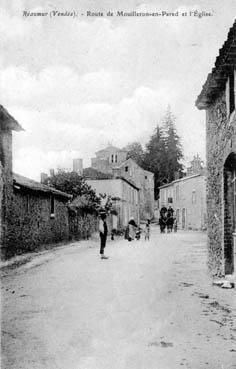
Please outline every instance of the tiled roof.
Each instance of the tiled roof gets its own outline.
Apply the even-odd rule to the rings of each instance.
[[[205,176],[206,178],[206,174],[204,172],[202,173],[198,173],[193,175],[187,176],[184,177],[173,181],[169,183],[165,184],[161,186],[159,186],[159,189],[164,188],[170,186],[171,186],[175,183],[181,182],[184,181],[191,179],[195,177],[201,176],[203,177]]]
[[[204,109],[215,100],[219,93],[223,90],[228,77],[230,69],[235,68],[236,64],[236,20],[233,25],[230,29],[228,33],[227,39],[220,50],[219,49],[219,54],[216,59],[215,64],[211,72],[208,76],[206,81],[202,88],[202,90],[196,101],[196,106],[200,109]]]
[[[136,163],[134,164],[148,174],[154,174],[153,172],[143,169],[142,167],[135,162],[136,161],[131,158],[128,158],[119,165],[114,168],[115,169],[120,169],[122,168],[131,162],[132,163]]]
[[[123,151],[121,152],[126,151],[124,152],[128,151],[124,149],[121,149],[112,145],[111,145],[107,146],[107,147],[96,152],[96,154],[97,154],[105,152],[112,152],[116,151],[119,152]]]
[[[86,167],[83,171],[83,176],[88,179],[110,179],[114,178],[112,174],[106,173],[101,172],[91,167],[87,168]]]
[[[17,131],[22,131],[23,129],[20,125],[9,113],[6,108],[4,108],[1,104],[0,107],[0,126],[3,130],[5,129],[9,129]]]
[[[131,158],[129,158],[127,159],[115,167],[114,169],[120,169],[127,165],[127,164],[131,162],[135,163],[136,167],[137,166],[139,165]]]
[[[89,167],[90,168],[85,168],[83,171],[83,175],[86,179],[95,180],[102,180],[115,179],[119,179],[123,180],[129,184],[133,187],[137,189],[139,189],[139,188],[133,181],[122,176],[113,176],[113,175],[108,173],[104,173],[100,172],[93,168]]]
[[[34,191],[48,193],[64,197],[68,198],[68,199],[72,197],[72,196],[68,194],[58,190],[52,187],[45,185],[33,180],[15,173],[13,175],[13,184],[17,186],[23,187]]]

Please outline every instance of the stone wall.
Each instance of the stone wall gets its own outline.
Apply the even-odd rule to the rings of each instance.
[[[4,129],[4,130],[0,128],[0,152],[1,174],[1,194],[0,199],[1,201],[0,205],[1,219],[0,243],[1,249],[1,256],[4,256],[7,245],[7,240],[8,224],[7,219],[9,218],[9,214],[11,206],[13,193],[12,190],[12,180],[13,182],[12,173],[12,131],[9,129]]]
[[[109,166],[109,161],[108,159],[92,158],[91,161],[91,167],[103,173],[108,173],[112,174],[112,169],[110,165]]]
[[[55,244],[63,241],[87,239],[98,230],[98,219],[96,215],[84,213],[80,213],[75,215],[68,210],[67,203],[67,199],[56,196],[54,198],[54,208],[55,206],[54,216],[51,216],[51,209],[50,194],[26,190],[25,191],[14,189],[13,198],[13,205],[9,211],[6,221],[8,226],[8,230],[6,242],[6,247],[2,256],[5,260],[15,255],[36,251],[43,248],[46,244]]]
[[[2,250],[3,240],[3,170],[2,165],[0,160],[0,246]]]
[[[230,231],[225,229],[225,235],[224,232],[224,219],[227,214],[224,207],[225,188],[224,183],[224,164],[227,158],[231,153],[236,152],[236,127],[235,114],[229,118],[227,115],[225,92],[222,93],[209,108],[206,113],[207,125],[206,137],[207,155],[207,207],[208,229],[208,261],[211,274],[216,275],[224,275],[227,271],[225,270],[224,239]]]
[[[97,232],[98,228],[98,218],[96,215],[90,214],[84,214],[80,213],[70,212],[69,215],[69,228],[70,240],[74,240],[89,239],[94,232]]]
[[[5,253],[5,258],[8,258],[14,255],[37,250],[42,245],[50,243],[55,243],[60,241],[69,239],[68,211],[65,199],[55,197],[55,217],[51,217],[50,210],[50,195],[37,192],[25,193],[19,192],[16,190],[13,195],[13,204],[8,215],[7,224],[8,222],[7,247]]]

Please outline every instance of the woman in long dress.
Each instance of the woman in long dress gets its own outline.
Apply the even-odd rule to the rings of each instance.
[[[129,233],[128,234],[128,240],[131,241],[135,239],[136,231],[138,227],[134,220],[134,218],[131,218],[128,224],[128,229]]]

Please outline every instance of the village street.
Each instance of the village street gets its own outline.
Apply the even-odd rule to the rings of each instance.
[[[212,285],[206,274],[206,234],[198,232],[181,232],[170,234],[160,234],[157,226],[152,226],[151,241],[146,243],[143,239],[129,243],[123,239],[108,242],[106,252],[110,256],[109,260],[100,260],[99,255],[98,241],[82,241],[44,252],[33,258],[27,263],[16,268],[4,268],[2,275],[2,369],[151,369],[201,368],[220,369],[236,369],[236,298],[235,289],[225,290]]]

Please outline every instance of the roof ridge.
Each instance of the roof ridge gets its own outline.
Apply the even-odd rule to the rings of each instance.
[[[213,67],[208,75],[206,80],[202,88],[201,92],[198,96],[195,105],[200,109],[205,109],[212,100],[213,97],[214,99],[222,88],[226,81],[229,73],[229,67],[236,65],[236,19],[233,24],[230,28],[227,34],[227,38],[219,50],[219,54],[217,56]],[[230,53],[234,47],[234,49],[231,55]]]
[[[24,130],[18,122],[8,111],[4,106],[0,104],[0,125],[1,125],[5,122],[11,130],[20,131],[24,131]],[[4,126],[3,130],[5,128]]]
[[[33,179],[31,179],[22,175],[17,173],[13,173],[13,181],[14,181],[20,185],[27,188],[31,188],[33,190],[37,191],[50,192],[55,194],[62,195],[69,198],[71,197],[71,195],[67,193],[50,186],[47,185]],[[35,187],[32,186],[35,185]]]

